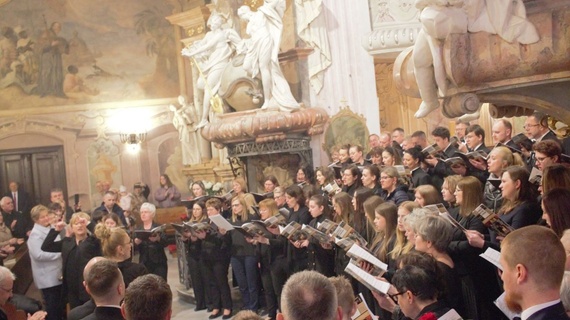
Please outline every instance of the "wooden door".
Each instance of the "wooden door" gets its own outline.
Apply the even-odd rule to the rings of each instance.
[[[66,184],[64,158],[62,145],[54,147],[49,147],[11,150],[3,151],[0,156],[0,193],[5,195],[8,191],[8,185],[10,181],[16,181],[20,183],[20,188],[28,192],[35,203],[50,204],[50,190],[55,187],[61,188],[66,195]]]

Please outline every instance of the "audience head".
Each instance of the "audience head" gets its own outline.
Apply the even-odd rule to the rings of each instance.
[[[14,206],[13,201],[11,197],[5,196],[0,199],[0,208],[5,212],[10,213],[14,210]]]
[[[132,282],[127,289],[121,309],[124,317],[128,320],[167,320],[171,318],[172,296],[172,292],[170,287],[162,277],[152,274],[148,274],[139,277]]]
[[[0,305],[4,306],[8,300],[12,299],[13,293],[13,288],[14,282],[16,278],[14,274],[7,268],[3,266],[0,266],[0,288],[3,290],[0,290]]]
[[[570,229],[570,215],[568,215],[568,208],[570,208],[570,189],[555,188],[544,194],[542,201],[542,207],[543,213],[542,217],[556,234],[560,239],[563,233],[566,229]]]
[[[553,140],[543,140],[533,145],[533,149],[535,152],[535,158],[536,160],[535,164],[538,169],[542,171],[547,167],[560,162],[562,152],[561,147],[559,143]]]
[[[277,314],[277,319],[282,320],[333,320],[342,319],[339,311],[336,290],[330,280],[323,275],[315,271],[302,271],[292,275],[284,285],[281,297],[281,305],[282,313]]]
[[[419,185],[415,190],[415,201],[422,207],[434,204],[441,203],[442,201],[441,193],[437,191],[435,187],[431,185]]]
[[[353,315],[356,311],[355,297],[352,286],[350,282],[346,277],[342,276],[338,276],[334,277],[330,277],[329,279],[335,288],[336,289],[338,305],[342,313],[342,320],[351,320]]]
[[[528,138],[533,139],[539,139],[549,131],[548,122],[548,116],[542,112],[536,111],[531,115],[526,118],[524,126],[525,132]]]
[[[563,188],[570,189],[570,168],[567,167],[561,164],[555,164],[544,169],[541,184],[541,192],[544,194],[555,188]]]
[[[160,176],[160,183],[161,187],[167,187],[169,188],[173,186],[173,185],[169,176],[165,173]]]
[[[542,226],[532,225],[515,230],[509,233],[502,242],[501,249],[500,264],[503,270],[501,277],[503,281],[507,306],[513,311],[520,312],[532,306],[559,298],[559,291],[564,272],[566,257],[564,248],[559,239],[553,231]]]
[[[35,223],[40,225],[46,227],[50,226],[50,221],[48,216],[48,212],[49,212],[48,208],[42,205],[37,205],[32,208],[30,213],[31,217],[34,222]]]
[[[125,293],[125,286],[122,274],[118,267],[117,263],[113,261],[104,259],[96,262],[92,266],[84,279],[84,283],[86,290],[94,300],[97,306],[106,306],[113,305],[118,306],[123,298]]]
[[[250,310],[242,310],[236,314],[232,319],[235,320],[263,320],[266,318],[262,317],[255,312]]]
[[[480,126],[478,125],[470,125],[466,130],[465,140],[466,144],[469,148],[473,150],[474,149],[481,144],[484,144],[485,137],[485,133],[484,129]]]
[[[500,143],[505,143],[511,140],[512,132],[512,123],[505,119],[497,119],[499,120],[495,121],[492,127],[492,135],[493,141],[495,144]]]
[[[109,212],[111,213],[107,213],[102,219],[102,222],[109,228],[116,227],[120,227],[122,226],[122,222],[121,222],[119,217],[116,213],[112,212]]]

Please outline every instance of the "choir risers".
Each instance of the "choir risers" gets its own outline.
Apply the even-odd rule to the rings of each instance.
[[[570,29],[567,24],[570,19],[570,1],[559,1],[537,0],[527,2],[527,17],[536,27],[540,36],[540,41],[530,45],[521,45],[504,41],[499,36],[483,32],[452,35],[445,40],[443,46],[443,59],[446,73],[450,86],[443,97],[443,114],[449,117],[455,117],[468,113],[480,102],[492,103],[491,112],[498,116],[524,115],[535,110],[543,111],[567,123],[570,123],[570,100],[566,98],[570,90]],[[411,47],[402,52],[395,61],[393,77],[397,87],[404,94],[418,98],[419,94],[413,70],[412,51]]]

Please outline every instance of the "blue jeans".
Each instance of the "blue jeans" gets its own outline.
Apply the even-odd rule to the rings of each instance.
[[[258,261],[256,256],[231,256],[231,265],[239,287],[243,299],[244,309],[249,310],[256,311],[258,307],[259,288],[258,279]]]

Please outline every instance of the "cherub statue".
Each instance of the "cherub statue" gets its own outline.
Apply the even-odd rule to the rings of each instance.
[[[449,35],[456,33],[477,32],[483,31],[498,35],[506,41],[527,44],[537,42],[539,37],[534,25],[527,20],[524,5],[521,0],[416,0],[415,5],[420,11],[420,20],[422,24],[422,28],[415,43],[413,52],[414,70],[422,102],[414,117],[423,118],[440,106],[438,98],[438,90],[443,97],[446,93],[448,82],[443,62],[442,44]]]
[[[210,31],[206,33],[205,37],[182,50],[182,55],[188,57],[193,57],[198,65],[201,75],[197,82],[197,87],[204,91],[204,95],[201,120],[196,129],[202,128],[208,123],[208,119],[210,108],[210,99],[216,96],[221,83],[222,74],[225,68],[232,58],[235,52],[237,47],[241,42],[241,38],[234,29],[228,28],[223,28],[224,20],[222,16],[215,12],[213,12],[208,20],[208,24]]]
[[[283,27],[283,23],[282,19],[285,11],[285,0],[267,0],[254,13],[249,6],[243,6],[238,9],[238,16],[242,19],[248,21],[246,31],[250,38],[245,41],[246,51],[243,64],[243,69],[254,78],[260,76],[263,87],[264,103],[262,108],[277,107],[282,111],[292,111],[301,107],[292,94],[289,85],[284,77],[279,64],[278,57]]]
[[[197,130],[195,123],[198,118],[193,104],[188,104],[184,96],[180,95],[178,98],[180,108],[172,104],[168,107],[173,113],[173,125],[178,130],[181,147],[182,161],[184,165],[196,164],[200,162],[200,155],[198,141]]]

